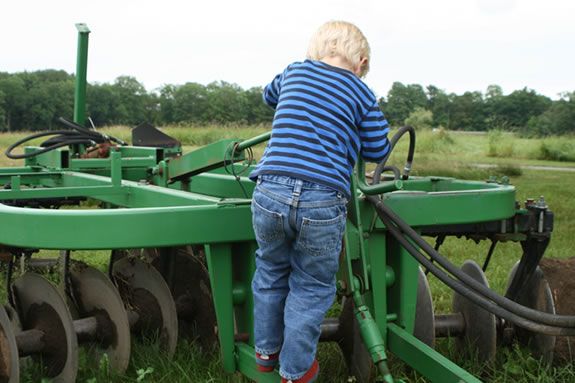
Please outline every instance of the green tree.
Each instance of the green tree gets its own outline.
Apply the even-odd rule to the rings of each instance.
[[[245,93],[238,85],[221,81],[211,83],[206,87],[207,93],[207,101],[206,120],[210,122],[225,123],[234,122],[238,122],[242,123],[247,121],[247,116],[246,112],[247,100]]]
[[[470,130],[481,131],[486,130],[485,121],[485,115],[483,98],[481,92],[466,92],[462,95],[456,95],[452,96],[451,111],[449,123],[446,127],[450,130]]]
[[[431,111],[433,116],[432,126],[435,127],[443,126],[445,127],[449,125],[450,114],[451,110],[451,100],[449,95],[444,92],[444,91],[433,85],[430,85],[426,88],[427,92],[427,109]]]
[[[418,107],[425,108],[427,104],[427,98],[425,92],[421,86],[417,84],[404,85],[400,82],[394,82],[391,89],[388,94],[385,106],[386,115],[389,122],[393,125],[402,125],[411,112],[412,112]]]
[[[116,106],[123,101],[115,93],[114,85],[108,84],[94,84],[87,87],[87,114],[92,120],[96,126],[100,126],[108,124],[119,123],[119,118],[116,114]]]
[[[267,123],[272,121],[274,114],[274,110],[264,103],[262,97],[263,88],[259,87],[253,87],[246,91],[245,92],[245,96],[247,105],[246,118],[247,122],[251,124]]]
[[[543,136],[569,134],[575,134],[575,92],[563,94],[560,100],[554,101],[550,107],[539,116],[533,116],[528,122],[527,129],[527,133],[531,135]]]
[[[0,89],[0,131],[2,131],[6,130],[6,114],[4,109],[5,97],[4,93]]]
[[[208,91],[204,85],[197,83],[188,83],[175,88],[172,94],[173,100],[173,118],[174,122],[180,122],[199,123],[208,121]]]
[[[4,111],[4,121],[3,125],[7,131],[18,130],[23,128],[21,122],[22,117],[26,111],[26,90],[24,82],[18,75],[11,75],[0,78],[0,90],[4,95],[4,99],[2,103],[2,107]]]
[[[122,124],[135,125],[147,120],[148,115],[147,113],[146,106],[148,103],[148,95],[143,85],[138,82],[136,78],[129,76],[119,76],[115,81],[113,85],[114,99],[121,101],[116,105],[115,110],[116,120],[113,122]]]
[[[430,111],[420,107],[417,107],[409,116],[405,121],[405,124],[413,127],[418,130],[431,129],[433,122],[433,113]]]

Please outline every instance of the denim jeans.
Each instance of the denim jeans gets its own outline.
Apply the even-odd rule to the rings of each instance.
[[[336,290],[335,279],[346,219],[346,199],[342,194],[328,187],[286,176],[262,175],[258,180],[252,200],[253,225],[259,248],[256,253],[256,269],[252,283],[254,299],[254,321],[255,351],[261,354],[270,355],[279,352],[280,374],[287,379],[298,379],[310,368],[314,360],[320,333],[320,324],[334,300]]]

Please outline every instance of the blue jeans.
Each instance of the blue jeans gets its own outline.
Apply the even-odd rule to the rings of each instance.
[[[315,357],[321,324],[326,312],[333,303],[336,291],[335,280],[346,220],[346,199],[343,194],[325,186],[285,176],[263,175],[258,180],[252,200],[253,225],[259,248],[256,253],[256,269],[252,283],[254,302],[254,321],[255,351],[261,354],[270,355],[279,352],[280,374],[287,379],[299,379],[311,366]]]

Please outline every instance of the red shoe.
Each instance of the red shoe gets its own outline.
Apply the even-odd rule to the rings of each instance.
[[[278,362],[279,352],[274,354],[268,355],[260,354],[256,352],[256,360],[257,370],[260,372],[272,372],[275,368]]]
[[[282,376],[281,383],[310,383],[315,381],[318,375],[319,371],[319,364],[317,360],[314,360],[312,365],[308,371],[301,377],[298,379],[294,380],[290,380],[283,377]]]

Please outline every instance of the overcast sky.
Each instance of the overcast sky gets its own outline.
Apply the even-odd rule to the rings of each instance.
[[[371,1],[351,0],[228,1],[224,0],[183,1],[167,0],[144,1],[76,0],[3,1],[0,19],[0,71],[13,72],[51,68],[75,72],[76,22],[86,22],[91,30],[88,75],[89,82],[112,82],[120,75],[134,76],[150,91],[165,84],[206,83],[218,80],[236,83],[245,88],[265,85],[290,62],[304,59],[309,38],[318,26],[327,20],[342,19],[356,23],[369,40],[372,51],[371,70],[365,80],[379,96],[385,96],[394,81],[410,84],[435,85],[448,92],[462,93],[471,90],[485,91],[489,84],[500,84],[505,94],[527,87],[555,99],[560,92],[575,91],[575,0],[375,0]]]

